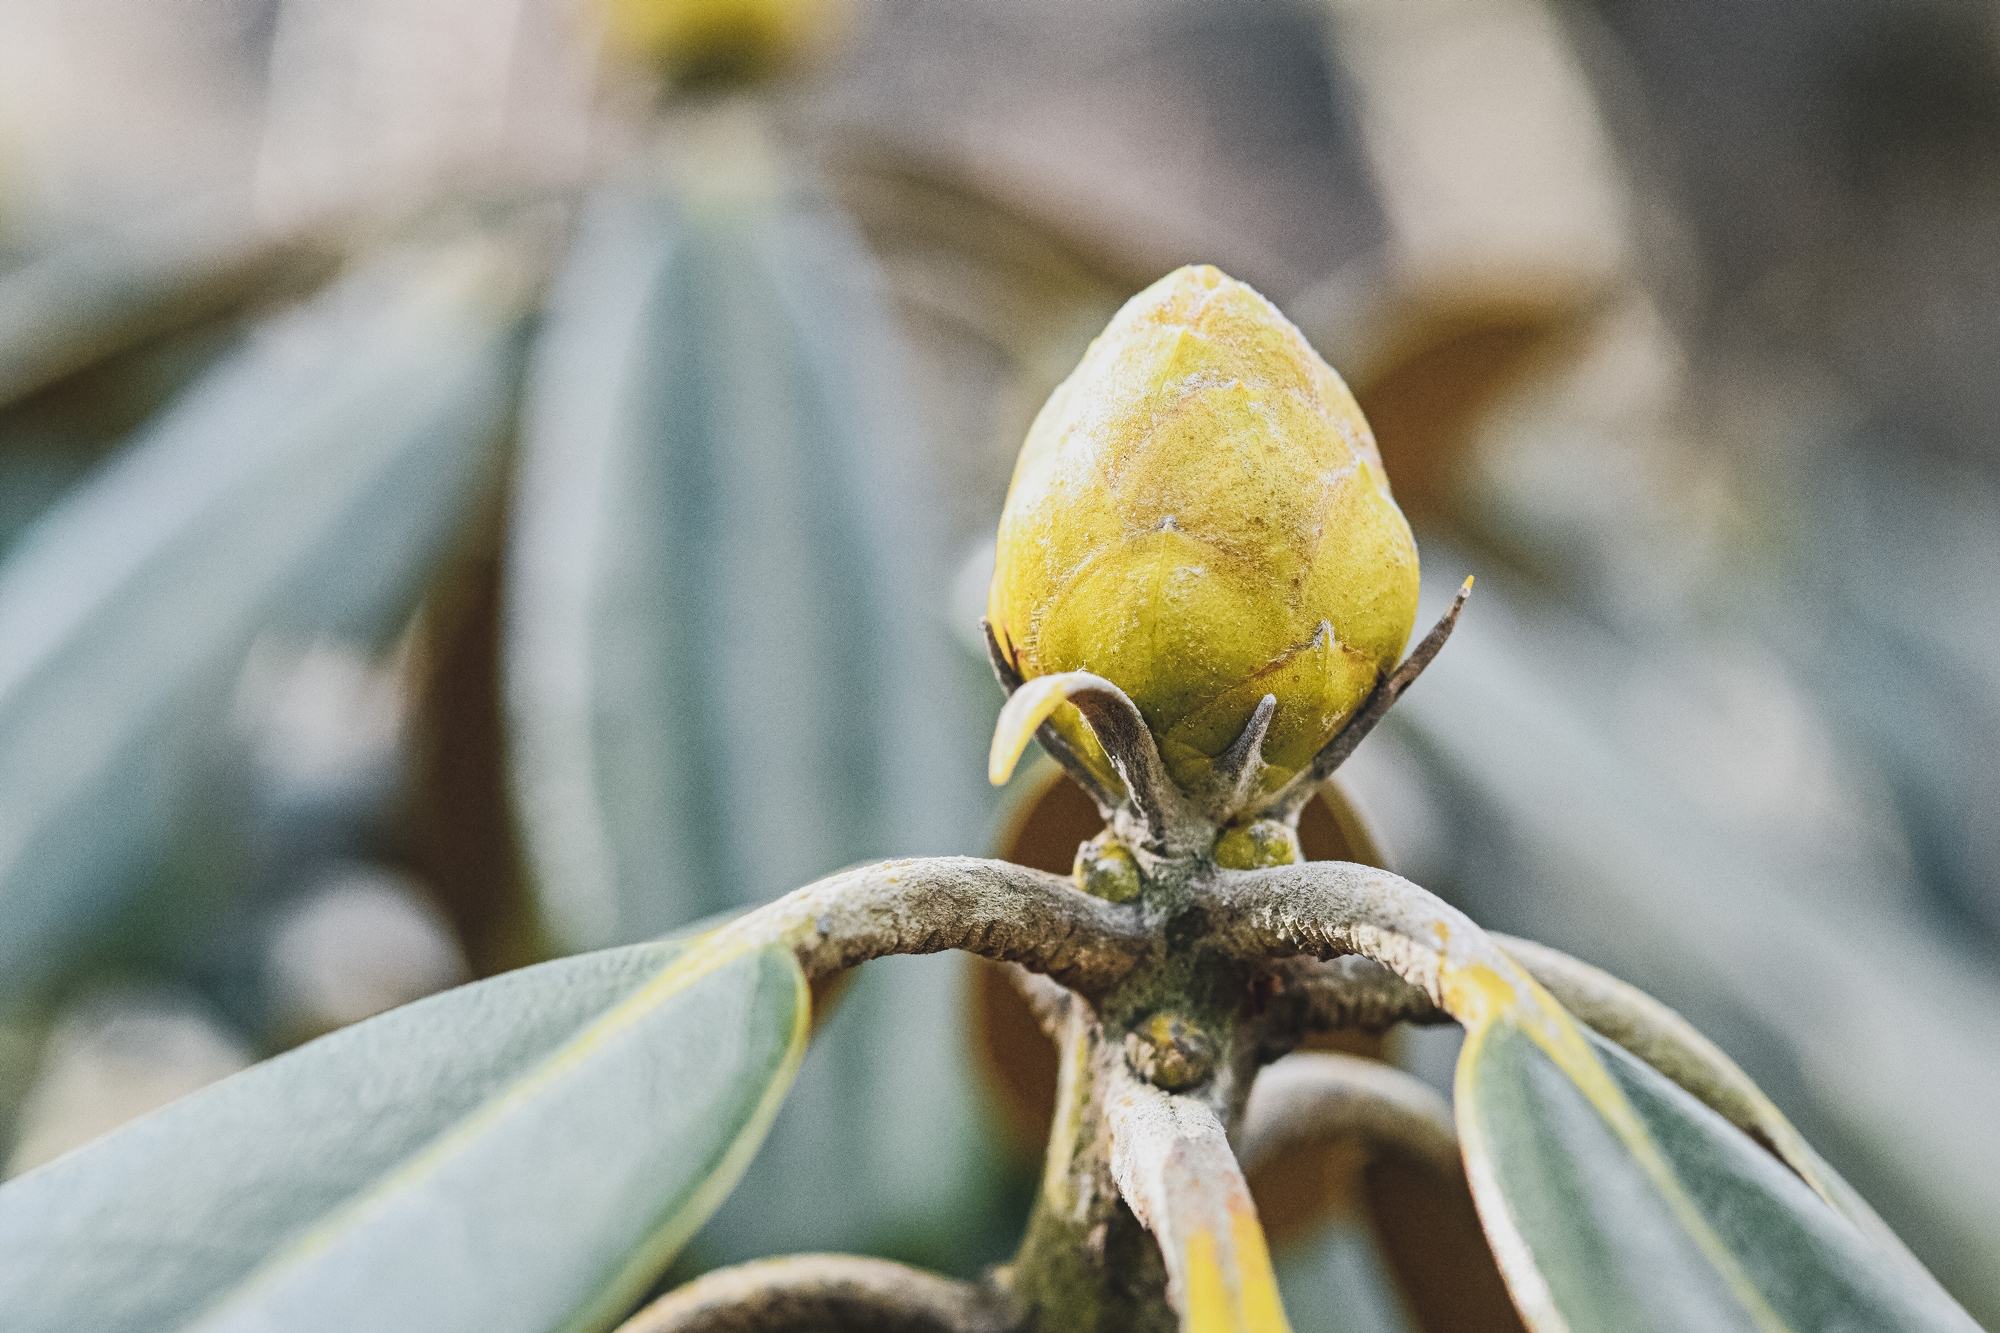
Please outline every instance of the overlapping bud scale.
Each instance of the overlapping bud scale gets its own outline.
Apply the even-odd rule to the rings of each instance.
[[[1205,789],[1213,760],[1235,742],[1265,693],[1279,701],[1265,748],[1267,790],[1307,764],[1401,656],[1415,616],[1419,562],[1409,527],[1393,500],[1375,442],[1347,386],[1273,305],[1247,286],[1205,266],[1178,269],[1129,301],[1041,410],[1021,451],[1000,527],[988,617],[1003,650],[1023,677],[1086,670],[1111,680],[1131,696],[1155,734],[1172,778],[1188,792]],[[1091,765],[1115,784],[1108,761],[1073,707],[1051,719]]]

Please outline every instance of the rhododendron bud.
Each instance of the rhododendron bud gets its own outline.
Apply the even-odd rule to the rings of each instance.
[[[710,87],[755,84],[801,63],[825,48],[844,26],[848,0],[605,0],[605,20],[615,46],[658,69],[674,87]]]
[[[1178,269],[1128,301],[1041,410],[1022,448],[1000,525],[988,618],[1001,650],[1023,678],[1081,670],[1107,678],[1129,694],[1152,730],[1174,782],[1192,793],[1210,784],[1212,762],[1239,737],[1264,694],[1276,696],[1260,786],[1271,791],[1310,761],[1394,666],[1410,635],[1418,599],[1418,557],[1408,524],[1394,501],[1372,434],[1346,385],[1269,300],[1210,266]],[[1117,776],[1074,707],[1065,705],[1050,719],[1088,764],[1114,785]]]

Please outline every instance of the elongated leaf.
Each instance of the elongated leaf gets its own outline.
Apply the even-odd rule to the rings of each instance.
[[[105,916],[159,856],[202,798],[205,772],[227,735],[228,695],[248,646],[260,631],[375,639],[394,626],[453,532],[493,457],[526,285],[517,253],[489,241],[395,256],[345,282],[263,333],[192,388],[117,459],[44,516],[0,569],[0,993],[27,984]]]
[[[1531,972],[1572,1013],[1597,1034],[1642,1061],[1766,1147],[1877,1246],[1888,1251],[1912,1279],[1928,1286],[1936,1281],[1852,1185],[1829,1166],[1761,1090],[1723,1052],[1664,1004],[1621,980],[1539,943],[1496,935],[1508,953]]]
[[[1612,1083],[1587,1091],[1509,1014],[1472,1033],[1461,1057],[1456,1089],[1461,1134],[1480,1212],[1517,1302],[1534,1329],[1775,1333],[1857,1329],[1974,1331],[1976,1327],[1938,1288],[1913,1281],[1898,1259],[1872,1243],[1752,1140],[1653,1070],[1593,1033],[1587,1039]]]
[[[644,944],[558,961],[447,992],[336,1033],[204,1090],[0,1189],[0,1307],[17,1333],[262,1330],[393,1333],[542,1333],[603,1328],[624,1313],[728,1189],[761,1139],[804,1049],[809,998],[795,960],[784,949],[732,950],[701,942]]]
[[[1471,618],[1391,717],[1449,772],[1453,821],[1490,823],[1506,834],[1454,872],[1454,898],[1488,924],[1587,956],[1661,997],[1744,1061],[1749,1073],[1823,1138],[1816,1146],[1884,1208],[1925,1262],[1983,1323],[2000,1327],[2000,1138],[1991,1132],[1988,1108],[2000,1103],[2000,989],[1965,954],[1933,937],[1893,880],[1877,881],[1864,859],[1801,860],[1780,834],[1750,842],[1634,764],[1630,745],[1593,718],[1589,702],[1626,687],[1625,648],[1574,618],[1527,610],[1481,576],[1487,611]]]
[[[617,194],[600,200],[584,226],[537,349],[508,572],[505,695],[518,758],[511,775],[545,925],[559,948],[599,947],[656,934],[720,910],[759,903],[836,867],[873,856],[970,849],[982,828],[985,799],[957,736],[958,693],[940,620],[947,566],[932,548],[900,356],[866,258],[842,218],[783,197],[729,205]]]
[[[1135,1079],[1124,1079],[1112,1093],[1107,1116],[1113,1138],[1112,1172],[1127,1203],[1159,1243],[1168,1276],[1169,1299],[1180,1318],[1182,1333],[1289,1333],[1264,1234],[1246,1182],[1218,1118],[1208,1106],[1192,1097],[1172,1095]]]
[[[940,613],[952,566],[929,543],[933,518],[901,351],[868,256],[842,216],[792,193],[720,199],[609,191],[589,209],[537,343],[508,552],[504,652],[512,791],[544,933],[562,950],[626,942],[764,900],[836,868],[870,857],[978,849],[987,802],[969,726],[992,684],[959,673]],[[960,959],[890,960],[862,971],[825,1028],[765,1152],[690,1257],[714,1264],[796,1249],[867,1250],[970,1274],[993,1218],[976,1202],[997,1171],[963,1038]]]
[[[325,264],[300,242],[274,242],[237,226],[185,217],[141,235],[101,236],[54,249],[0,274],[0,404],[7,403],[144,338],[243,302],[258,287],[286,277],[307,275]]]

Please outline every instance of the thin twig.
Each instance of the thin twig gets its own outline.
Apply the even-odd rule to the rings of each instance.
[[[1238,1158],[1249,1175],[1293,1153],[1357,1141],[1373,1156],[1385,1153],[1421,1164],[1444,1178],[1464,1178],[1450,1106],[1431,1088],[1410,1075],[1378,1061],[1324,1052],[1300,1052],[1279,1060],[1262,1071],[1253,1086],[1237,1136]]]
[[[1004,1333],[1017,1323],[998,1292],[884,1260],[840,1255],[806,1255],[757,1261],[712,1272],[660,1298],[619,1327],[618,1333],[788,1333],[809,1329],[816,1333]]]
[[[721,949],[776,944],[792,949],[809,981],[881,956],[962,950],[1000,961],[1018,963],[1086,996],[1099,996],[1120,980],[1155,946],[1135,906],[1112,904],[1080,892],[1068,879],[1003,861],[968,857],[935,857],[877,863],[834,874],[734,920],[708,939]]]
[[[1309,801],[1320,785],[1346,760],[1436,656],[1452,632],[1473,585],[1473,578],[1467,578],[1444,615],[1394,672],[1380,682],[1363,705],[1315,757],[1311,764],[1287,782],[1265,807],[1264,817],[1288,820]]]
[[[1280,983],[1269,1017],[1287,1046],[1306,1035],[1334,1031],[1382,1032],[1403,1021],[1429,1026],[1453,1021],[1422,991],[1372,959],[1352,955],[1330,959],[1299,957],[1276,960],[1270,967]]]

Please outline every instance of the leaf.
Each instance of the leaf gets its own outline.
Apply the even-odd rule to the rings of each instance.
[[[924,480],[927,462],[898,338],[868,255],[844,217],[797,194],[723,202],[625,191],[591,202],[537,338],[506,566],[503,656],[511,792],[542,932],[561,951],[629,942],[767,899],[842,866],[883,856],[979,850],[989,809],[971,730],[993,685],[957,658],[939,613],[955,563],[936,550],[942,503]],[[800,1248],[862,1250],[963,1272],[988,1258],[992,1215],[980,1201],[999,1170],[963,1034],[963,959],[890,960],[862,970],[824,1030],[764,1152],[688,1260],[722,1264]]]
[[[251,642],[263,631],[379,640],[399,622],[489,470],[506,408],[516,328],[527,293],[520,255],[504,244],[480,239],[393,256],[350,278],[269,328],[199,381],[115,460],[44,515],[0,568],[0,995],[35,981],[130,894],[204,802],[204,783],[226,753],[230,692]]]
[[[1489,924],[1584,954],[1668,1001],[1723,1045],[1745,1056],[1752,1072],[1804,1121],[1840,1129],[1822,1149],[1879,1197],[1896,1200],[1925,1261],[1983,1323],[2000,1328],[2000,1146],[1988,1108],[2000,1103],[2000,991],[1991,974],[1933,926],[1867,858],[1807,851],[1777,825],[1747,837],[1634,763],[1631,744],[1601,722],[1613,704],[1630,708],[1631,648],[1574,617],[1531,606],[1481,579],[1488,612],[1470,618],[1390,718],[1440,770],[1453,821],[1505,831],[1488,853],[1452,867],[1460,904]],[[1646,672],[1685,683],[1702,674],[1654,661]]]
[[[1894,1256],[1877,1247],[1753,1141],[1656,1072],[1594,1033],[1585,1036],[1607,1078],[1580,1078],[1514,1012],[1503,1012],[1469,1034],[1457,1077],[1458,1119],[1474,1194],[1500,1264],[1531,1328],[1587,1333],[1597,1330],[1773,1333],[1847,1329],[1974,1331],[1976,1325],[1938,1289],[1911,1281]]]
[[[0,274],[0,404],[8,404],[104,357],[181,324],[238,306],[261,288],[323,268],[325,259],[299,240],[274,241],[210,221],[181,219],[136,236],[103,236],[53,249]]]
[[[611,194],[597,200],[582,228],[537,346],[518,480],[506,595],[506,703],[517,755],[511,778],[545,926],[561,949],[589,948],[646,937],[724,909],[752,905],[845,864],[875,856],[969,850],[981,836],[985,797],[963,763],[959,713],[972,714],[935,619],[949,566],[932,548],[922,457],[900,375],[902,358],[868,260],[843,218],[778,198],[736,203]]]
[[[1122,1078],[1114,1085],[1107,1116],[1113,1139],[1111,1170],[1129,1207],[1158,1241],[1168,1276],[1168,1294],[1184,1333],[1289,1333],[1262,1225],[1242,1172],[1215,1113],[1195,1097],[1172,1095],[1134,1078]]]
[[[1613,976],[1540,943],[1495,934],[1494,939],[1577,1019],[1662,1075],[1774,1153],[1817,1194],[1851,1221],[1870,1241],[1889,1252],[1912,1279],[1928,1286],[1936,1281],[1861,1196],[1824,1161],[1747,1075],[1681,1016],[1651,996]]]
[[[805,981],[789,950],[732,948],[704,940],[639,945],[552,962],[438,995],[335,1033],[193,1095],[0,1188],[0,1301],[12,1333],[150,1333],[266,1329],[336,1333],[545,1333],[603,1328],[624,1315],[741,1173],[775,1112],[804,1049],[809,1009]]]

